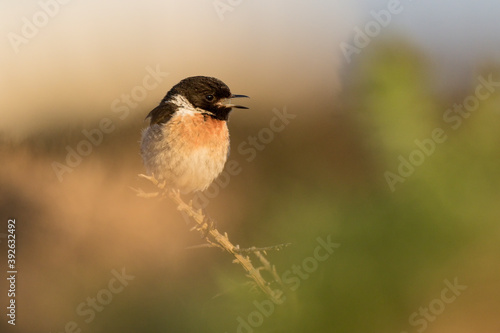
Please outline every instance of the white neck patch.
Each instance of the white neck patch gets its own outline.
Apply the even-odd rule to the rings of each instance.
[[[195,108],[185,97],[179,94],[178,94],[174,96],[167,102],[170,102],[174,104],[180,108],[176,111],[181,115],[193,115],[197,113],[199,113],[212,114],[212,113],[205,110],[199,108]]]

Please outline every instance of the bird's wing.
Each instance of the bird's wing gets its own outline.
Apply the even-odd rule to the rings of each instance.
[[[172,116],[175,112],[175,106],[169,103],[164,103],[166,104],[161,104],[155,108],[147,115],[146,119],[151,117],[150,122],[151,125],[155,124],[159,124],[166,123]]]

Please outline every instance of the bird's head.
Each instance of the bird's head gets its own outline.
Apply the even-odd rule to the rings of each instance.
[[[196,109],[204,111],[208,114],[220,120],[227,120],[230,112],[232,108],[249,109],[244,106],[232,104],[230,100],[236,98],[249,97],[245,95],[236,95],[231,93],[229,87],[223,82],[217,78],[202,76],[193,76],[182,80],[171,89],[165,97],[164,101],[169,101],[174,100],[180,96],[184,98]]]

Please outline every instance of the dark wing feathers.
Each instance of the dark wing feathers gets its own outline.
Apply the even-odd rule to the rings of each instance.
[[[151,111],[146,118],[151,118],[150,121],[150,125],[157,124],[162,124],[167,122],[172,116],[175,113],[176,109],[175,105],[173,105],[169,103],[162,103]]]

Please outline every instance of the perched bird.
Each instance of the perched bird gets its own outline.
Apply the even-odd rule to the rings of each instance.
[[[142,132],[141,153],[144,164],[149,174],[153,175],[157,180],[172,189],[181,191],[185,193],[205,190],[223,170],[229,151],[229,134],[227,126],[228,117],[232,108],[248,109],[247,107],[231,104],[230,99],[249,96],[231,94],[230,90],[227,85],[218,79],[211,77],[195,76],[184,79],[170,89],[158,106],[151,111],[146,118],[150,118],[150,125]]]

